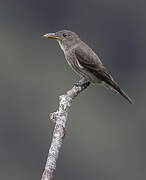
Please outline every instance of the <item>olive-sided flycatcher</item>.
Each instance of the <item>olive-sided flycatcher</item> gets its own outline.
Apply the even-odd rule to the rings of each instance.
[[[132,104],[132,101],[128,96],[119,86],[114,80],[107,70],[103,65],[99,58],[88,45],[83,42],[76,33],[73,32],[68,30],[62,30],[55,33],[48,33],[43,36],[47,38],[52,38],[57,40],[60,46],[64,53],[66,59],[68,63],[72,68],[76,72],[83,78],[77,83],[75,84],[78,86],[82,86],[86,84],[93,83],[103,84],[106,87],[119,93],[125,98]]]

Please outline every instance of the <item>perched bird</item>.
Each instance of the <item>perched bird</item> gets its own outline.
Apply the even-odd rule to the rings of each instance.
[[[99,58],[90,47],[81,40],[77,34],[71,31],[67,30],[62,30],[55,33],[48,33],[44,35],[44,37],[49,38],[56,39],[64,53],[66,59],[68,63],[72,68],[76,72],[83,78],[75,85],[79,86],[88,85],[91,83],[95,83],[102,84],[106,87],[119,93],[132,104],[132,100],[128,96],[119,86],[114,80],[107,70],[103,65]]]

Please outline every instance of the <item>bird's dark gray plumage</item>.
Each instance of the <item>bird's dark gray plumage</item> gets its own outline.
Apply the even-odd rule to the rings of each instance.
[[[103,65],[99,58],[90,47],[89,47],[79,38],[77,34],[71,31],[67,30],[63,30],[55,33],[50,33],[43,35],[45,36],[43,37],[56,39],[59,43],[59,44],[65,55],[65,57],[68,63],[72,68],[74,70],[81,76],[83,81],[79,81],[81,82],[81,84],[86,82],[97,83],[103,84],[104,86],[114,90],[119,93],[131,103],[132,103],[132,101],[128,96],[119,86],[114,80],[107,70]]]

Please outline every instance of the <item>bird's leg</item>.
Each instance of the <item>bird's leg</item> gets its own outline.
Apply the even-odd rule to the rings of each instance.
[[[83,77],[81,80],[74,84],[75,86],[79,86],[85,88],[87,88],[90,84],[90,82],[86,79]]]

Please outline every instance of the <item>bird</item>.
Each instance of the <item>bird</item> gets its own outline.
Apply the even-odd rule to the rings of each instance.
[[[109,89],[120,94],[131,104],[133,104],[132,100],[131,99],[120,87],[110,74],[97,55],[86,43],[82,41],[78,35],[76,33],[69,30],[61,30],[54,33],[49,33],[42,35],[46,38],[49,38],[57,40],[60,46],[64,53],[66,59],[68,63],[71,67],[81,78],[81,80],[74,85],[79,86],[87,86],[91,83],[98,84],[100,84]]]

